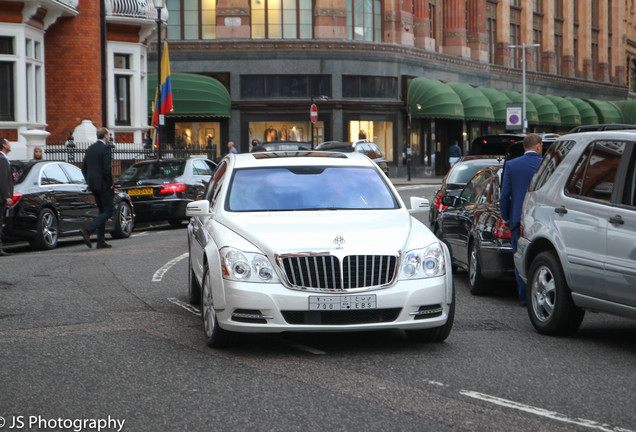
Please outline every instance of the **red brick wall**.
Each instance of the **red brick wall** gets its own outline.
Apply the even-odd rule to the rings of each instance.
[[[91,0],[80,0],[78,6],[79,16],[60,18],[49,28],[45,36],[46,97],[47,129],[51,134],[47,142],[63,142],[71,131],[85,119],[90,119],[97,127],[101,127],[102,113],[100,32],[100,2]]]
[[[21,3],[2,1],[0,1],[0,22],[11,23],[22,23],[22,10],[24,5]]]

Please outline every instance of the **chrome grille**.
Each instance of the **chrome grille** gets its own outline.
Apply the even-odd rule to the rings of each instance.
[[[295,288],[323,290],[348,290],[366,288],[386,285],[392,282],[396,273],[397,257],[388,255],[353,255],[344,257],[342,265],[337,256],[329,255],[286,255],[278,259],[290,285]]]

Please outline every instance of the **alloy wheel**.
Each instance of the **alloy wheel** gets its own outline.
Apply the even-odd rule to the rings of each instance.
[[[532,309],[537,319],[543,322],[548,321],[554,312],[556,296],[556,287],[553,274],[547,266],[541,266],[536,272],[530,287],[531,291]]]

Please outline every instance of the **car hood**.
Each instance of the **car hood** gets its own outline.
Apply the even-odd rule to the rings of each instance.
[[[409,213],[403,209],[397,210],[361,211],[349,211],[345,210],[329,211],[241,213],[226,214],[217,221],[269,255],[289,253],[312,252],[329,252],[333,254],[340,253],[347,255],[354,254],[396,254],[408,247],[411,232],[414,222]]]

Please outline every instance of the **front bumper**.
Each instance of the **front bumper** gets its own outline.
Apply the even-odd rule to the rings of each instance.
[[[322,293],[291,290],[279,284],[264,284],[246,283],[223,280],[226,306],[223,310],[217,310],[217,319],[222,328],[229,331],[271,333],[294,331],[310,332],[315,331],[325,332],[391,329],[421,329],[438,327],[446,324],[450,307],[448,300],[454,297],[448,293],[454,288],[445,275],[437,278],[400,281],[388,288],[354,293]],[[375,293],[377,309],[365,310],[363,315],[356,311],[342,311],[336,320],[334,312],[321,312],[309,311],[309,296],[369,295]],[[247,320],[243,317],[249,314],[263,318]],[[429,313],[416,315],[421,310],[431,311]]]

